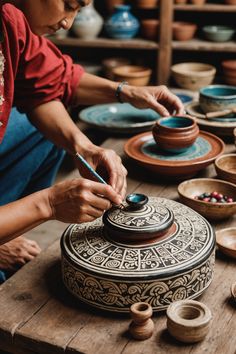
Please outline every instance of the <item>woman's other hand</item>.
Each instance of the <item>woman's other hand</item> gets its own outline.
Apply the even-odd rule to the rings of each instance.
[[[142,109],[146,108],[150,108],[154,110],[162,116],[168,116],[174,114],[179,115],[184,114],[184,106],[180,99],[174,94],[164,85],[158,86],[148,86],[140,87],[136,86],[124,85],[120,94],[122,101],[127,102],[138,108]]]

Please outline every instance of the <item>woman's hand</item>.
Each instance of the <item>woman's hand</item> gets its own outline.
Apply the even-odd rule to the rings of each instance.
[[[146,86],[142,87],[134,86],[124,85],[120,94],[123,101],[131,104],[137,108],[143,109],[146,108],[150,108],[154,110],[162,116],[168,116],[174,114],[179,115],[184,114],[184,107],[180,99],[170,91],[167,87],[162,85],[160,86]]]
[[[82,153],[82,155],[92,168],[107,182],[122,199],[125,197],[127,186],[126,178],[127,174],[127,170],[123,165],[121,159],[113,150],[101,148],[93,144],[90,148],[86,148]],[[92,174],[79,162],[77,162],[78,167],[81,175],[84,177],[92,180],[96,180]]]
[[[54,219],[68,223],[79,223],[92,221],[97,218],[103,215],[104,211],[109,209],[114,204],[118,205],[122,203],[122,199],[111,186],[82,178],[68,180],[57,184],[44,191],[47,192],[51,217],[49,219]]]

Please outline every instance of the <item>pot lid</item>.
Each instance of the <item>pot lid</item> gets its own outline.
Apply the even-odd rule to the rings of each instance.
[[[158,202],[158,198],[149,198],[143,194],[134,193],[128,195],[126,199],[126,203],[124,203],[122,208],[115,207],[105,212],[103,218],[104,226],[110,237],[126,239],[124,240],[128,241],[149,239],[161,236],[166,233],[173,223],[174,221],[173,211],[164,205]]]

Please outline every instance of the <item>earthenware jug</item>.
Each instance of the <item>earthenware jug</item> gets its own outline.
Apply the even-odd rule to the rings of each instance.
[[[128,5],[117,5],[113,14],[109,17],[105,23],[105,28],[108,35],[109,36],[113,38],[120,39],[129,39],[134,37],[137,33],[139,29],[140,25],[138,20],[130,11],[131,7]]]
[[[94,7],[93,2],[92,1],[90,4],[82,8],[81,8],[80,12],[76,15],[74,22],[72,26],[72,29],[76,36],[82,39],[93,39],[97,37],[101,30],[103,25],[103,19]]]

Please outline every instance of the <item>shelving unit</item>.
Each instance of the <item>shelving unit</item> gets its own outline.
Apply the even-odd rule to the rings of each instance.
[[[176,14],[180,16],[188,13],[192,14],[194,13],[199,14],[203,13],[210,14],[216,14],[224,16],[228,14],[236,12],[236,6],[231,5],[207,3],[201,6],[188,4],[184,5],[175,5],[173,0],[159,0],[159,7],[152,10],[142,10],[142,15],[149,11],[149,18],[151,12],[152,18],[159,18],[160,23],[159,28],[159,38],[158,42],[146,40],[141,38],[136,38],[129,40],[119,40],[99,37],[93,40],[85,40],[69,37],[64,39],[54,38],[51,40],[63,50],[64,47],[71,48],[72,53],[81,49],[92,50],[99,49],[104,50],[104,56],[125,56],[128,50],[134,51],[136,57],[138,57],[137,52],[141,51],[148,52],[151,57],[151,61],[155,74],[154,83],[159,84],[167,84],[170,76],[170,68],[175,52],[193,52],[193,58],[196,52],[210,53],[212,52],[232,54],[236,53],[236,42],[233,41],[221,43],[217,43],[211,42],[197,38],[186,42],[172,41],[172,23]],[[143,59],[145,61],[145,54]]]

